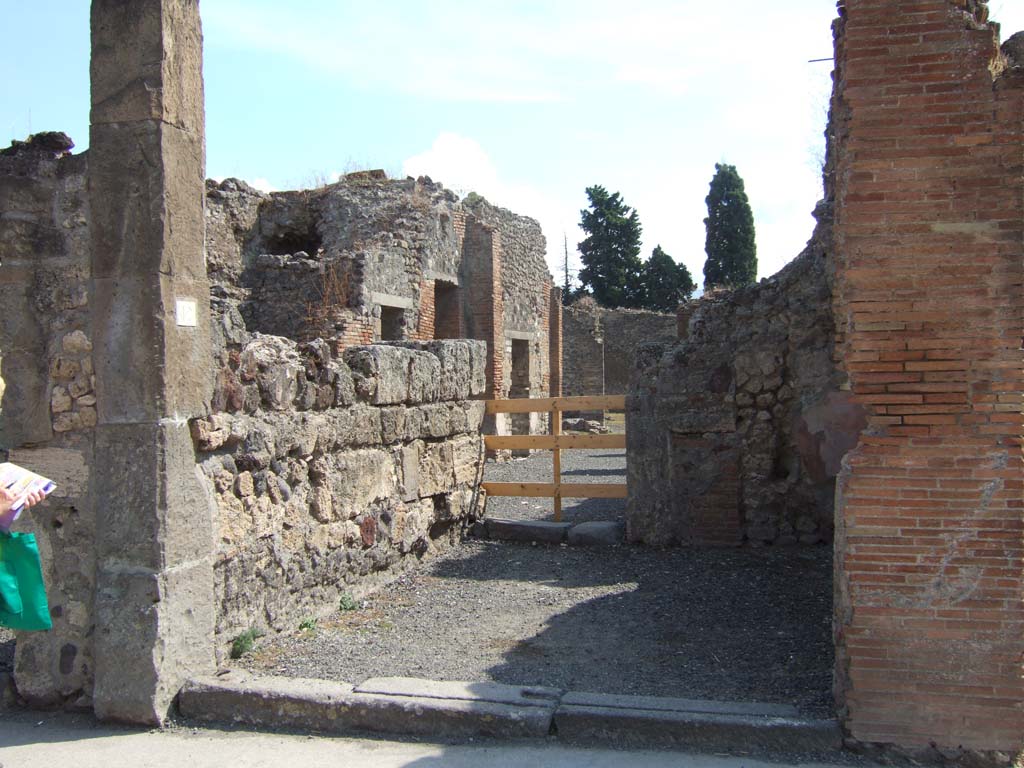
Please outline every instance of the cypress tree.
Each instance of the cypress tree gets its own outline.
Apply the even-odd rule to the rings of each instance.
[[[708,217],[704,219],[706,230],[706,251],[707,257],[704,268],[705,289],[720,287],[734,288],[752,283],[756,280],[757,266],[755,235],[753,217],[742,179],[733,165],[715,164],[716,172],[712,180],[707,198]]]
[[[605,307],[640,307],[642,301],[640,276],[642,265],[639,258],[641,227],[637,212],[623,203],[619,193],[609,194],[604,187],[596,185],[585,189],[591,206],[581,211],[581,227],[588,235],[578,246],[583,267],[578,275],[582,289],[589,288],[598,304]]]
[[[674,312],[679,303],[689,298],[696,286],[685,264],[677,264],[658,244],[643,266],[642,277],[644,300],[643,304],[645,308],[663,312]]]

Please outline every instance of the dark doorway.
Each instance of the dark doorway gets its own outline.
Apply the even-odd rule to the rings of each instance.
[[[434,339],[451,339],[462,338],[466,335],[462,332],[460,317],[459,289],[456,284],[444,281],[438,280],[434,283],[435,297],[435,322]]]
[[[404,312],[402,308],[397,307],[381,306],[380,327],[380,340],[385,341],[398,341],[404,339]]]

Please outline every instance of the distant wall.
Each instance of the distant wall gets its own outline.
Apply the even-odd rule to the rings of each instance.
[[[565,308],[563,312],[563,391],[566,396],[612,394],[625,394],[628,390],[637,350],[646,343],[670,343],[677,338],[677,322],[674,315],[638,310],[602,308],[591,302],[582,301]]]
[[[207,247],[215,302],[232,306],[245,330],[301,340],[327,338],[336,354],[347,347],[387,339],[426,341],[438,338],[472,337],[488,343],[489,392],[493,396],[548,396],[560,373],[561,356],[551,357],[552,312],[561,313],[560,303],[552,303],[552,280],[546,264],[544,235],[534,220],[497,207],[474,195],[461,203],[453,193],[428,178],[390,180],[377,171],[347,175],[337,183],[315,190],[263,194],[234,179],[207,183]],[[513,386],[512,347],[525,362],[526,386]],[[519,429],[545,429],[544,417],[526,415]],[[506,417],[497,426],[501,432],[511,428]]]

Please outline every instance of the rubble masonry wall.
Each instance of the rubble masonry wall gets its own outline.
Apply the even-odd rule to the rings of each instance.
[[[70,704],[90,706],[92,693],[95,573],[95,512],[92,492],[94,429],[97,421],[89,306],[89,202],[86,192],[87,154],[70,155],[71,141],[62,134],[44,134],[25,145],[0,152],[0,293],[5,311],[0,322],[2,397],[0,404],[0,441],[6,458],[54,479],[58,487],[47,503],[20,517],[16,529],[35,533],[39,545],[54,627],[50,633],[22,633],[17,646],[18,691],[31,702],[42,705]]]
[[[639,349],[627,410],[628,535],[630,540],[650,544],[815,544],[831,540],[834,482],[842,455],[854,444],[859,427],[856,411],[838,393],[833,354],[833,328],[827,270],[830,224],[827,205],[818,209],[821,222],[805,251],[777,275],[752,286],[706,296],[683,307],[679,315],[686,318],[684,337],[674,344],[650,344]]]

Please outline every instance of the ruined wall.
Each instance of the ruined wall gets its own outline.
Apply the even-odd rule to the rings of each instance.
[[[14,528],[37,534],[54,625],[52,632],[22,634],[17,646],[16,664],[19,692],[34,704],[90,705],[93,682],[93,597],[95,590],[95,513],[90,493],[96,411],[89,309],[89,206],[86,191],[87,155],[69,156],[72,143],[64,134],[42,134],[0,152],[0,295],[4,309],[0,322],[0,373],[3,389],[0,407],[0,446],[8,459],[55,479],[58,488],[46,503],[23,515]]]
[[[870,423],[855,451],[846,458],[837,493],[836,594],[837,682],[840,706],[851,735],[861,741],[894,743],[956,757],[959,749],[1018,751],[1024,729],[1021,659],[1024,652],[1024,538],[1021,459],[1024,244],[1024,68],[999,52],[997,29],[985,23],[985,4],[950,0],[920,0],[898,14],[886,0],[846,0],[836,27],[836,88],[832,106],[836,129],[835,312],[841,332],[840,354],[854,396],[870,410]]]
[[[428,179],[387,180],[380,173],[352,173],[338,183],[314,190],[262,194],[233,179],[208,184],[207,244],[220,278],[243,292],[240,309],[250,330],[299,339],[336,338],[336,348],[380,339],[382,306],[399,311],[402,337],[410,339],[434,337],[433,281],[440,278],[457,282],[462,237],[454,225],[456,196]]]
[[[216,581],[217,631],[223,641],[252,626],[293,629],[303,617],[331,614],[343,593],[361,594],[374,584],[374,578],[409,556],[423,556],[458,540],[465,525],[477,514],[476,488],[482,471],[483,446],[479,433],[484,403],[470,399],[484,390],[485,346],[482,342],[454,341],[351,347],[338,359],[323,340],[299,344],[279,337],[257,335],[240,343],[226,342],[224,360],[234,375],[226,386],[237,393],[217,392],[218,413],[192,423],[205,474],[218,499]]]
[[[703,298],[686,306],[686,336],[677,343],[641,346],[627,406],[628,537],[633,541],[661,545],[673,543],[731,544],[811,544],[831,540],[834,479],[842,456],[856,436],[843,438],[842,419],[851,415],[845,403],[834,394],[833,331],[827,269],[830,224],[826,205],[816,211],[821,221],[805,252],[774,277],[754,285]]]
[[[361,172],[318,190],[263,194],[234,179],[208,184],[207,240],[215,297],[233,302],[248,330],[298,339],[328,338],[336,350],[389,337],[408,340],[467,337],[485,340],[490,346],[492,391],[506,397],[513,388],[510,361],[513,340],[529,343],[529,394],[547,396],[552,373],[560,363],[550,360],[550,324],[552,281],[544,259],[545,241],[538,223],[472,196],[464,203],[429,178],[388,180],[380,172]]]
[[[646,343],[671,343],[677,338],[676,316],[641,310],[601,308],[594,303],[580,301],[564,309],[564,391],[566,396],[613,394],[627,394],[638,348]]]

